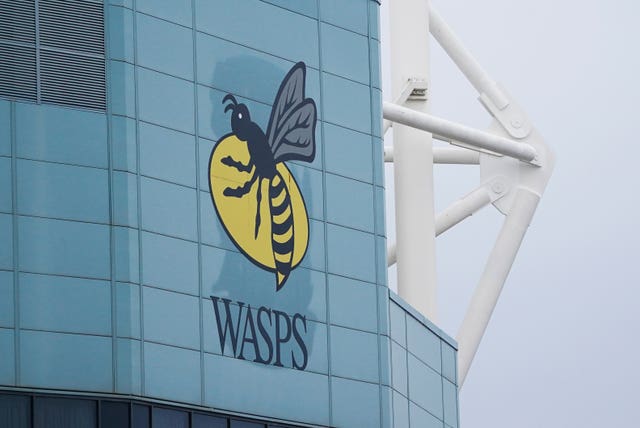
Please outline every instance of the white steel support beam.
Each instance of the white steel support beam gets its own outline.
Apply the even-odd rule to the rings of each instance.
[[[433,321],[437,321],[435,243],[435,222],[433,192],[433,169],[431,136],[409,126],[394,126],[394,167],[397,250],[399,259],[397,270],[399,295],[425,316]],[[401,97],[410,81],[428,82],[430,41],[428,21],[430,2],[426,0],[404,0],[390,2],[390,40],[392,99],[396,100]],[[408,110],[423,114],[428,112],[429,106],[427,100],[410,100],[405,103]]]
[[[438,215],[435,220],[435,235],[438,236],[472,215],[485,206],[507,193],[506,183],[500,178],[479,187],[457,201],[440,213]],[[397,254],[396,243],[389,245],[387,252],[387,261],[389,267],[397,262]]]
[[[383,114],[385,118],[394,122],[410,126],[432,133],[436,133],[446,138],[464,143],[473,148],[483,149],[507,156],[526,162],[536,164],[537,151],[528,144],[519,142],[497,135],[479,130],[425,113],[412,110],[386,101],[383,105]]]
[[[486,94],[500,110],[509,104],[508,98],[503,92],[484,70],[480,64],[466,48],[461,41],[449,27],[435,10],[432,10],[429,19],[430,32],[478,92]]]
[[[433,160],[434,164],[454,164],[475,165],[479,165],[480,154],[476,151],[461,148],[445,147],[433,147]],[[393,146],[384,146],[384,162],[393,162]]]
[[[463,384],[481,340],[486,329],[500,294],[511,268],[528,227],[535,212],[540,196],[529,189],[519,188],[516,192],[515,200],[511,211],[506,218],[471,301],[456,339],[459,345],[458,358],[458,385]]]

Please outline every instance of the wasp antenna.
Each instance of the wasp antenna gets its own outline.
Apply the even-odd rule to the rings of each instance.
[[[236,99],[232,94],[228,94],[223,98],[222,103],[223,104],[227,102],[227,101],[231,101],[232,102],[234,106],[238,104]],[[227,111],[226,109],[225,112]]]
[[[235,105],[231,104],[229,104],[225,107],[224,111],[225,113],[230,110],[234,110],[235,109]]]

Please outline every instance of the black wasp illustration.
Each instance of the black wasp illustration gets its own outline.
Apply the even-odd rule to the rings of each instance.
[[[228,155],[220,160],[223,164],[250,175],[245,183],[236,187],[226,187],[223,193],[225,197],[241,198],[250,192],[251,188],[257,183],[254,237],[257,238],[263,221],[261,217],[261,205],[263,198],[268,198],[271,217],[271,243],[278,290],[283,286],[294,266],[294,243],[297,235],[294,226],[293,215],[299,210],[294,204],[300,204],[305,209],[303,199],[292,200],[290,186],[297,186],[293,180],[286,181],[278,170],[278,165],[283,162],[293,160],[312,162],[315,156],[315,131],[317,116],[316,106],[313,100],[305,97],[305,87],[306,69],[304,63],[300,62],[292,67],[283,80],[275,98],[266,132],[256,123],[252,121],[248,107],[238,102],[232,94],[227,94],[222,101],[226,104],[225,112],[232,111],[231,126],[234,135],[241,141],[246,141],[250,159],[245,165]],[[269,181],[268,195],[263,195],[262,181]],[[251,258],[252,248],[241,248],[245,254]],[[308,224],[307,232],[303,239],[308,239]]]

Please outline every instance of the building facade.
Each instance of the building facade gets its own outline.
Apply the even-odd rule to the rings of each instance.
[[[17,427],[204,427],[325,426],[348,427],[457,427],[456,343],[387,288],[378,5],[372,0],[114,0],[108,1],[0,0],[0,426]]]

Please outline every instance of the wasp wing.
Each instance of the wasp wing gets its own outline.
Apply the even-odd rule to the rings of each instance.
[[[315,131],[317,116],[316,107],[314,101],[310,99],[305,99],[302,104],[295,108],[285,120],[276,135],[275,139],[276,143],[272,148],[274,155],[274,159],[276,163],[290,160],[299,160],[308,162],[312,162],[315,156]]]
[[[267,130],[267,140],[273,153],[275,153],[276,136],[287,118],[296,107],[303,103],[304,99],[306,66],[303,62],[298,62],[290,70],[282,81],[274,102]]]

